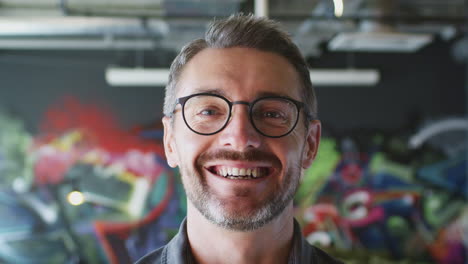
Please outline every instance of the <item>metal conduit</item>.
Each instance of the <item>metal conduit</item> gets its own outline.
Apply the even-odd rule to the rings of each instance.
[[[134,0],[130,1],[126,0],[98,0],[100,1],[92,0],[0,0],[0,6],[3,8],[50,8],[52,9],[59,8],[61,4],[63,4],[71,8],[137,8],[141,9],[146,8],[160,8],[164,2],[161,0]]]
[[[203,18],[217,16],[225,16],[238,11],[239,3],[245,0],[226,0],[222,1],[210,0],[201,0],[197,1],[191,0],[179,0],[175,1],[165,0],[68,0],[0,0],[0,11],[11,10],[11,12],[18,9],[35,11],[39,10],[46,11],[56,10],[66,15],[79,16],[101,16],[124,17],[153,17],[153,18],[171,15],[186,16],[199,16]]]

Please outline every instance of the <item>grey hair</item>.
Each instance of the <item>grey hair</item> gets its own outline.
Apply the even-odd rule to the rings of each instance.
[[[282,30],[277,22],[265,18],[261,18],[251,15],[236,14],[225,19],[213,21],[206,32],[204,38],[195,40],[183,47],[181,51],[174,60],[170,68],[170,72],[166,92],[164,106],[164,115],[171,116],[175,107],[177,83],[183,68],[193,57],[201,51],[207,48],[222,48],[241,47],[254,48],[263,51],[275,53],[285,58],[291,63],[298,73],[302,84],[302,95],[306,107],[305,112],[309,118],[317,118],[317,105],[316,96],[310,78],[308,66],[304,58],[297,47],[293,42],[291,38],[286,32]]]

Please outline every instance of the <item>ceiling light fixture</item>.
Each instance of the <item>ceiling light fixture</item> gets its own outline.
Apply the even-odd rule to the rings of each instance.
[[[319,69],[310,71],[310,75],[312,82],[315,86],[371,86],[377,84],[380,79],[380,74],[378,70],[374,69],[351,69]],[[107,83],[112,86],[164,86],[168,83],[169,69],[159,68],[130,68],[110,67],[106,69],[106,75],[105,75]]]
[[[334,6],[334,15],[337,17],[341,17],[343,14],[344,9],[343,0],[333,0]]]
[[[111,67],[107,67],[105,76],[107,83],[112,86],[164,86],[168,83],[169,69],[157,68],[129,68]]]
[[[429,34],[404,33],[392,32],[343,32],[336,35],[328,44],[328,48],[333,51],[374,52],[415,52],[432,41],[433,37]]]
[[[312,82],[315,86],[371,86],[375,85],[379,82],[380,78],[380,74],[378,70],[374,69],[358,69],[351,68],[347,69],[320,69],[310,70],[310,75]]]

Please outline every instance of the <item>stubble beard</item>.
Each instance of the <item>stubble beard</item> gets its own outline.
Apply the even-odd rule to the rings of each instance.
[[[280,215],[291,202],[297,190],[301,176],[303,172],[299,162],[295,163],[285,169],[285,174],[279,186],[279,189],[272,192],[253,210],[249,212],[230,212],[225,206],[221,200],[217,199],[206,183],[200,167],[192,169],[185,166],[181,166],[182,181],[188,198],[195,208],[207,219],[211,222],[223,228],[236,231],[250,231],[258,229],[271,221]],[[233,157],[228,152],[221,154],[214,154],[210,156],[226,156]],[[252,156],[259,156],[254,154]]]

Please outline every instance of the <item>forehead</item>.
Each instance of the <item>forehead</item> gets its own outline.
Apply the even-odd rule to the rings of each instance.
[[[185,66],[180,75],[178,84],[177,97],[185,96],[199,92],[205,92],[210,91],[222,94],[233,100],[252,100],[260,96],[267,94],[271,94],[287,96],[300,101],[300,95],[301,83],[297,72],[290,62],[283,57],[274,53],[262,51],[250,48],[235,47],[233,48],[208,48],[200,52],[191,59]]]

